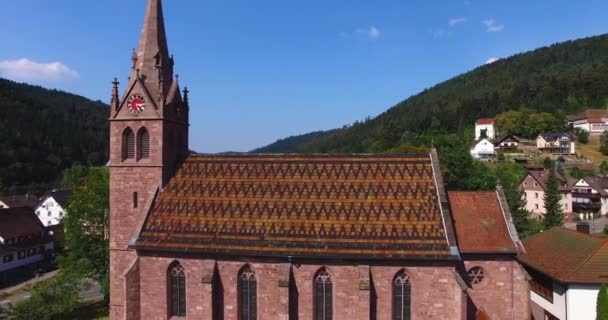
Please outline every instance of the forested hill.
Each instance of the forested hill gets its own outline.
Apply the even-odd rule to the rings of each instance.
[[[486,65],[437,85],[405,100],[375,118],[328,132],[289,138],[254,151],[259,152],[321,152],[326,153],[381,152],[394,147],[410,133],[414,134],[437,128],[454,133],[461,133],[473,126],[475,120],[482,117],[491,117],[509,110],[519,110],[531,112],[549,112],[561,118],[568,114],[587,108],[606,107],[608,99],[608,34],[553,45],[517,55]]]
[[[108,106],[100,102],[94,102],[83,97],[59,91],[0,79],[0,194],[9,194],[29,192],[41,192],[48,188],[57,186],[63,170],[75,163],[98,165],[104,164],[107,160],[108,136]]]

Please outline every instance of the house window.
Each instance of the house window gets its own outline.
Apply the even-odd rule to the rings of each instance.
[[[238,278],[238,286],[239,320],[257,320],[257,287],[255,273],[248,264],[240,272]]]
[[[482,267],[477,266],[470,269],[469,268],[468,274],[469,280],[471,284],[479,284],[483,281],[485,277],[485,273]]]
[[[537,204],[535,204],[535,209],[538,210],[539,209],[539,205]]]
[[[14,255],[12,254],[8,255],[5,255],[3,258],[3,263],[8,263],[14,260]]]
[[[527,182],[524,182],[524,187],[527,187]]]
[[[138,159],[149,159],[150,155],[150,137],[148,132],[146,128],[141,128],[138,133]]]
[[[538,183],[535,182],[534,185],[534,187],[538,187]]]
[[[315,314],[315,320],[331,320],[333,315],[332,286],[332,282],[331,277],[325,268],[322,268],[317,274],[314,281],[315,288],[313,302],[314,300]]]
[[[411,320],[411,286],[409,277],[404,270],[398,273],[393,282],[393,320]]]
[[[135,158],[135,137],[133,132],[130,128],[126,128],[124,132],[123,131],[122,142],[122,160],[133,159]]]
[[[186,317],[186,284],[185,273],[184,269],[178,262],[174,262],[168,269],[168,300],[170,304],[169,309],[170,316],[182,317]]]
[[[535,193],[535,198],[538,199],[539,198],[539,194],[537,193]]]
[[[26,251],[19,251],[18,254],[18,259],[20,260],[25,258],[26,256]]]

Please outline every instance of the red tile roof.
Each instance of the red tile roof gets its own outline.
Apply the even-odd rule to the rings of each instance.
[[[588,109],[579,114],[566,116],[569,121],[574,121],[586,119],[608,118],[608,111],[604,109]]]
[[[22,207],[36,208],[38,201],[38,197],[31,195],[17,195],[15,196],[4,196],[0,197],[0,202],[6,204],[9,208]]]
[[[495,120],[491,118],[481,118],[483,119],[479,119],[476,121],[476,125],[483,125],[494,124],[495,122]]]
[[[563,283],[591,283],[595,284],[608,283],[608,239],[585,234],[563,228],[554,228],[522,240],[526,253],[519,256],[519,260],[525,265],[545,274]]]
[[[464,253],[516,253],[517,251],[507,223],[511,220],[504,212],[497,192],[449,192],[448,195],[454,221],[454,225],[460,251]]]
[[[430,155],[364,155],[342,156],[310,155],[192,155],[185,162],[154,202],[135,245],[138,250],[173,251],[265,256],[324,257],[401,259],[456,259],[455,244],[448,207],[441,185],[438,165]]]

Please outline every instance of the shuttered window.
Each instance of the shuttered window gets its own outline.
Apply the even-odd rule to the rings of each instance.
[[[122,147],[122,156],[123,160],[130,159],[134,159],[135,157],[135,137],[133,131],[129,128],[128,128],[123,132]]]
[[[170,304],[169,309],[170,316],[182,317],[186,317],[186,285],[185,272],[183,267],[179,263],[175,262],[169,267],[168,274],[168,300]]]
[[[331,277],[326,269],[321,269],[315,278],[314,305],[315,303],[315,320],[331,320],[333,315],[332,292],[332,282]]]
[[[411,320],[411,286],[409,277],[404,271],[400,271],[395,278],[394,282],[393,293],[393,320]]]
[[[148,132],[145,128],[142,128],[138,133],[138,159],[149,159],[150,157],[150,136]]]
[[[238,286],[239,294],[239,320],[257,320],[257,284],[255,274],[249,265],[247,265],[240,271],[239,276],[239,282]]]

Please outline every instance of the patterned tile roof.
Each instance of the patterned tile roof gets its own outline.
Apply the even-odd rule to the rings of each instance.
[[[168,184],[157,196],[143,225],[135,246],[139,250],[159,250],[230,254],[248,254],[266,256],[377,258],[455,259],[458,255],[449,249],[455,245],[448,205],[442,186],[441,175],[435,175],[439,168],[432,155],[361,155],[345,156],[311,155],[193,155],[188,158]]]
[[[593,236],[562,228],[555,228],[522,240],[527,253],[520,255],[519,259],[522,263],[555,279],[565,283],[608,283],[608,239]]]
[[[511,219],[505,215],[497,192],[449,192],[448,195],[452,213],[454,220],[454,226],[460,251],[464,253],[515,253],[517,252],[514,240],[510,234],[508,224]]]

